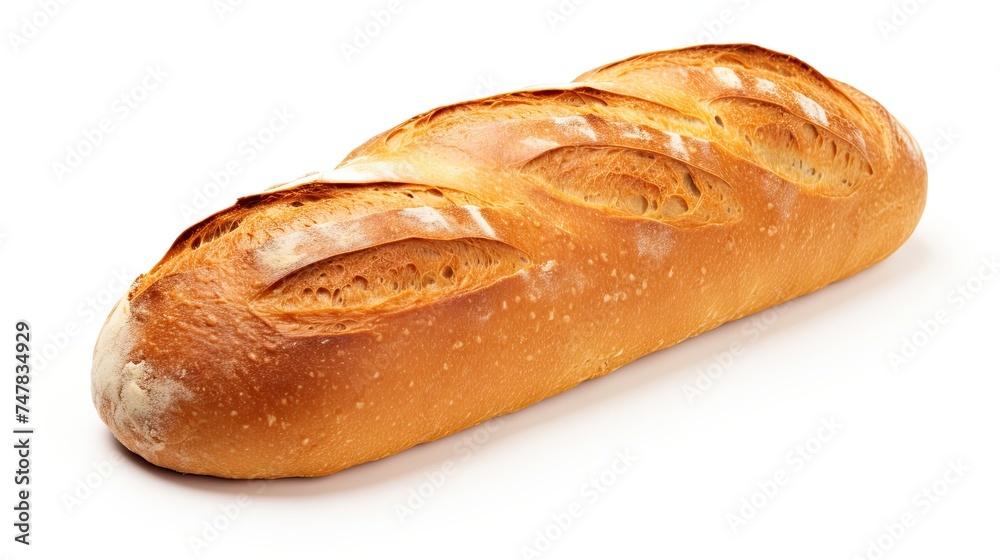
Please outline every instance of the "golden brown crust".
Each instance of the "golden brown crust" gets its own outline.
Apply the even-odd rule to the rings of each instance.
[[[319,476],[385,456],[521,408],[721,324],[809,292],[870,266],[898,248],[914,229],[925,202],[926,170],[913,138],[879,104],[792,57],[750,45],[712,45],[641,55],[588,72],[573,83],[493,96],[426,112],[364,143],[334,171],[314,174],[247,198],[185,231],[157,266],[138,280],[110,317],[95,348],[93,395],[96,407],[119,441],[152,462],[178,471],[236,478]]]

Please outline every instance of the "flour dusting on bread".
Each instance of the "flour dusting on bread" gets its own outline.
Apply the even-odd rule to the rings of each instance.
[[[825,110],[814,100],[799,92],[794,93],[797,102],[808,117],[824,125],[828,125],[829,123]]]
[[[107,422],[131,438],[126,444],[143,452],[154,453],[163,449],[164,425],[169,420],[167,413],[181,401],[191,400],[193,392],[181,383],[166,376],[157,376],[144,361],[132,361],[128,358],[136,341],[133,334],[129,315],[130,305],[128,300],[123,298],[116,306],[103,331],[95,351],[95,361],[92,378],[92,396],[95,404]]]
[[[717,66],[713,68],[713,72],[717,78],[731,88],[741,88],[743,84],[741,80],[733,70],[727,67]]]

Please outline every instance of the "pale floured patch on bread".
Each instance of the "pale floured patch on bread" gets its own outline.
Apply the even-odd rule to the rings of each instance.
[[[193,397],[193,392],[171,376],[158,375],[144,360],[136,361],[130,359],[130,352],[136,341],[130,319],[130,302],[123,297],[109,317],[95,348],[92,381],[92,399],[105,420],[129,446],[141,454],[156,453],[163,449],[170,416],[166,413],[179,402],[189,400]]]

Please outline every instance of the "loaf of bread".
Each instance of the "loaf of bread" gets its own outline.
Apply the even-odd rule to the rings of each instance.
[[[124,445],[152,463],[183,472],[238,478],[320,476],[389,455],[530,405],[709,329],[823,287],[881,261],[899,247],[915,228],[925,203],[927,169],[912,136],[879,103],[790,56],[749,45],[716,45],[645,54],[587,72],[572,83],[533,88],[450,105],[420,115],[362,144],[333,171],[315,173],[248,197],[184,231],[153,270],[139,277],[111,313],[95,346],[92,397],[101,418]]]

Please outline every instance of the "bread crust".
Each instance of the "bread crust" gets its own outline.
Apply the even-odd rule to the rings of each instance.
[[[416,117],[364,143],[332,171],[312,174],[248,197],[186,230],[151,271],[139,277],[108,318],[94,350],[92,397],[101,418],[124,445],[153,463],[182,472],[233,478],[269,478],[324,475],[392,454],[530,405],[709,329],[823,287],[885,259],[909,237],[922,213],[926,195],[926,165],[913,137],[877,102],[790,56],[751,45],[712,45],[641,55],[587,72],[571,83],[497,95],[439,108]]]

